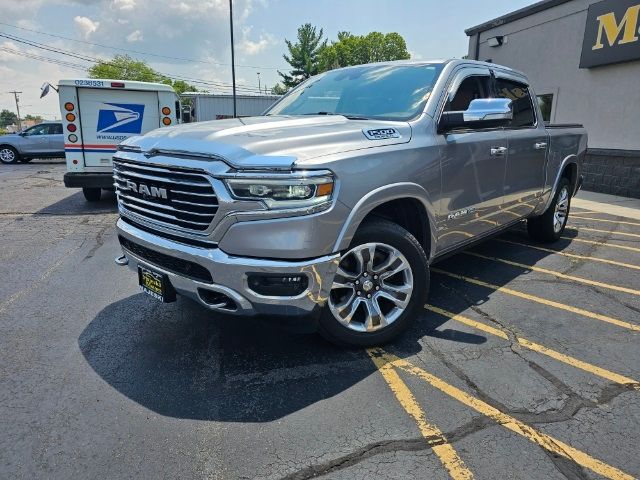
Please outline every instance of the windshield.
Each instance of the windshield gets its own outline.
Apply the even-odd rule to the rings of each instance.
[[[355,118],[359,117],[388,120],[408,120],[421,113],[442,68],[441,64],[396,65],[367,65],[330,71],[314,77],[297,87],[268,111],[266,115],[303,115],[322,114],[327,115],[336,114]]]

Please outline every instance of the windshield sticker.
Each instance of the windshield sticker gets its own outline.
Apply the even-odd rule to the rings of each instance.
[[[401,137],[399,133],[396,129],[392,128],[380,128],[378,129],[363,129],[364,135],[370,140],[379,140],[393,138],[399,138]]]
[[[108,132],[117,133],[140,134],[142,129],[143,116],[145,105],[139,104],[125,104],[103,103],[103,108],[99,109],[97,128],[97,133],[106,133]]]

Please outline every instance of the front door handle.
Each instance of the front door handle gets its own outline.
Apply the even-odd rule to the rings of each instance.
[[[535,142],[534,148],[538,150],[546,149],[547,145],[547,143],[545,142],[537,142],[536,144]]]
[[[492,147],[490,150],[490,155],[493,156],[498,156],[503,155],[507,152],[507,148],[505,147]]]

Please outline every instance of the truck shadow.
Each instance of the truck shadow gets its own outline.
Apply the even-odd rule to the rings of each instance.
[[[274,318],[242,318],[213,313],[188,300],[181,299],[171,304],[161,304],[140,293],[110,304],[94,318],[79,337],[78,344],[87,362],[101,378],[126,397],[159,414],[171,417],[229,422],[266,422],[278,419],[347,390],[377,371],[365,351],[337,348],[316,335],[295,333],[289,328],[278,327]],[[408,357],[421,351],[423,338],[432,337],[469,345],[480,345],[488,341],[482,332],[470,332],[468,328],[458,330],[455,322],[444,324],[448,319],[425,310],[416,320],[407,333],[387,348],[399,357]],[[472,305],[482,305],[491,293],[490,289],[464,285],[462,292],[452,290],[443,274],[433,274],[430,296],[434,303],[454,313],[462,313]],[[528,272],[522,269],[477,261],[461,253],[439,264],[438,268],[460,271],[471,277],[482,278],[491,273],[493,284],[502,285]],[[549,254],[531,249],[514,247],[522,262],[534,262]],[[491,242],[479,248],[504,249],[500,243]],[[504,238],[518,238],[517,231]]]
[[[126,397],[155,412],[169,417],[230,422],[266,422],[278,419],[323,400],[339,394],[377,371],[364,350],[342,349],[329,344],[317,335],[294,333],[288,328],[276,325],[272,318],[241,318],[214,314],[188,300],[180,299],[172,304],[158,304],[144,294],[137,294],[109,305],[87,326],[78,339],[79,347],[87,362],[101,378]],[[421,327],[394,344],[394,352],[402,358],[417,353],[421,348],[416,337],[431,334],[441,323],[425,313],[417,322]],[[487,340],[482,336],[447,329],[437,334],[457,342],[482,343]]]
[[[36,212],[35,214],[50,215],[89,215],[107,213],[113,213],[117,212],[117,205],[115,192],[103,190],[101,200],[97,202],[87,202],[81,190],[56,202],[46,206]]]

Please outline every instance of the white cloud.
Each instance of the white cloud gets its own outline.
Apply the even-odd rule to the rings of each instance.
[[[74,16],[74,22],[78,28],[79,28],[85,39],[87,38],[99,28],[100,22],[95,21],[95,22],[87,17],[81,16]]]
[[[268,33],[261,33],[257,41],[250,38],[252,27],[244,27],[242,30],[242,37],[237,47],[241,52],[247,55],[254,55],[261,52],[270,46],[278,43],[274,36]]]
[[[131,43],[141,41],[143,40],[143,35],[141,31],[140,30],[136,30],[132,32],[126,37],[127,42]]]
[[[113,4],[112,2],[113,7],[121,11],[130,11],[134,9],[136,5],[136,0],[113,0]]]

